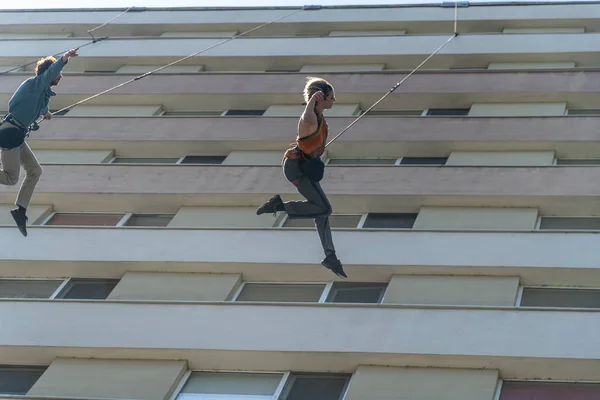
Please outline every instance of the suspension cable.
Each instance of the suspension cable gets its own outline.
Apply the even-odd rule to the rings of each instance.
[[[338,138],[358,122],[362,118],[366,115],[374,108],[397,89],[401,85],[411,76],[417,71],[428,61],[435,55],[440,51],[449,43],[460,34],[457,31],[458,4],[458,0],[455,0],[454,15],[454,31],[453,35],[449,38],[440,46],[406,76],[402,80],[398,82],[387,92],[378,100],[362,114],[354,120],[338,134],[329,141],[325,146],[325,149],[334,142]]]
[[[191,58],[217,47],[262,28],[291,16],[307,8],[301,8],[282,16],[257,26],[242,33],[231,37],[192,54],[153,70],[145,73],[122,83],[86,98],[52,113],[52,115],[63,112],[81,104],[103,95],[129,84],[144,78],[150,75],[169,67]]]
[[[100,28],[105,26],[119,18],[126,13],[131,10],[135,6],[131,6],[124,11],[119,14],[108,21],[92,29],[85,31],[92,37],[92,41],[77,47],[80,48],[85,47],[98,42],[108,39],[108,37],[95,38],[92,33]],[[0,76],[7,74],[11,72],[20,70],[20,69],[28,67],[30,65],[35,64],[39,61],[36,60],[8,70],[0,73]],[[53,55],[55,58],[63,55],[67,51],[71,49],[69,49],[62,52]]]

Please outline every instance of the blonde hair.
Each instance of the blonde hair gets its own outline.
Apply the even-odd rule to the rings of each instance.
[[[36,65],[35,72],[35,76],[40,75],[44,73],[55,61],[56,63],[56,58],[52,57],[53,56],[49,56],[39,60]]]
[[[329,94],[333,91],[333,86],[328,82],[324,79],[316,77],[306,77],[307,81],[303,92],[304,100],[307,104],[313,94],[321,90],[326,97]]]

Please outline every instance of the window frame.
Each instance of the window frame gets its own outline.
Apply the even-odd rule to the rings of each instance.
[[[170,400],[176,400],[194,372],[205,373],[224,373],[247,374],[281,374],[282,376],[278,386],[273,395],[272,400],[278,400],[280,397],[292,371],[265,371],[245,370],[241,371],[237,370],[227,370],[229,369],[221,370],[195,369],[189,369],[182,377],[176,387],[169,399]]]
[[[59,282],[62,281],[57,287],[53,293],[46,299],[38,298],[25,298],[28,300],[54,300],[59,293],[64,289],[68,282],[71,278],[54,279],[52,278],[20,278],[18,277],[14,278],[0,277],[0,281],[55,281]],[[25,299],[4,297],[0,295],[0,300],[14,301],[25,300]]]

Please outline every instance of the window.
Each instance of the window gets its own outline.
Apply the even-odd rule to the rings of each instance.
[[[334,282],[327,298],[327,302],[336,303],[360,303],[364,304],[375,303],[380,303],[386,290],[387,284],[385,283],[358,283]]]
[[[27,393],[33,386],[45,371],[47,367],[31,366],[16,366],[0,365],[0,394],[5,395],[26,395]]]
[[[369,213],[363,226],[363,228],[397,229],[408,229],[412,228],[416,219],[418,214],[414,213]]]
[[[268,283],[246,283],[237,297],[235,301],[248,301],[271,302],[318,302],[325,288],[326,284],[290,284]]]
[[[272,400],[275,393],[283,377],[283,374],[253,373],[202,372],[192,372],[181,392],[177,397],[177,400]]]
[[[69,226],[116,226],[124,216],[124,214],[114,214],[92,213],[55,213],[44,225]]]
[[[45,280],[23,279],[0,279],[0,298],[21,298],[44,299],[49,299],[64,281],[62,280]]]
[[[166,227],[173,218],[175,216],[172,214],[133,214],[130,218],[128,218],[124,226],[153,227]]]
[[[55,297],[61,299],[87,299],[91,300],[106,299],[118,283],[119,279],[70,279],[61,292]]]
[[[572,115],[593,116],[599,116],[600,114],[600,109],[568,109],[567,115]]]
[[[529,400],[533,399],[556,400],[568,399],[569,400],[590,400],[599,398],[600,394],[600,385],[591,383],[574,383],[552,382],[538,382],[532,381],[524,382],[504,381],[503,383],[499,400]]]
[[[224,114],[224,110],[218,110],[216,111],[165,111],[161,116],[178,117],[189,117],[210,116],[220,116]]]
[[[400,165],[428,165],[435,166],[444,165],[447,161],[448,157],[402,157]]]
[[[176,164],[180,158],[161,158],[141,157],[137,158],[129,157],[117,157],[111,162],[114,164]]]
[[[600,230],[600,217],[542,217],[539,229],[544,230]]]
[[[557,165],[571,165],[578,166],[580,165],[585,166],[587,165],[592,166],[596,166],[600,165],[600,159],[557,159]]]
[[[348,159],[342,158],[333,158],[328,161],[327,165],[395,165],[397,158],[346,158]]]
[[[426,115],[429,116],[465,116],[469,114],[470,109],[468,108],[458,108],[454,109],[450,108],[449,109],[445,109],[439,108],[441,109],[428,109]]]
[[[525,287],[523,290],[520,306],[527,307],[545,307],[568,308],[591,308],[596,309],[600,308],[600,289],[590,289],[550,288],[531,288]]]
[[[368,112],[366,116],[421,116],[425,110],[374,110]]]
[[[181,162],[181,164],[221,164],[226,158],[226,156],[186,156]]]
[[[229,110],[225,112],[224,116],[262,116],[265,112],[267,110]]]
[[[342,374],[297,374],[293,373],[290,377],[279,399],[280,400],[341,400],[343,396],[349,381],[350,375]]]
[[[329,218],[331,228],[357,228],[358,225],[363,215],[346,215],[332,214]],[[282,227],[305,228],[314,227],[315,225],[314,219],[302,218],[287,218],[284,223]]]

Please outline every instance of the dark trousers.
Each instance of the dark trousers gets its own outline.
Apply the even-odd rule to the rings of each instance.
[[[314,218],[315,223],[324,251],[326,255],[334,254],[335,252],[329,221],[329,217],[332,212],[331,206],[326,196],[318,182],[311,182],[303,173],[300,168],[300,160],[294,159],[288,159],[284,162],[283,171],[287,180],[295,184],[297,190],[307,201],[290,201],[284,203],[285,210],[289,218],[293,219],[298,218]]]

